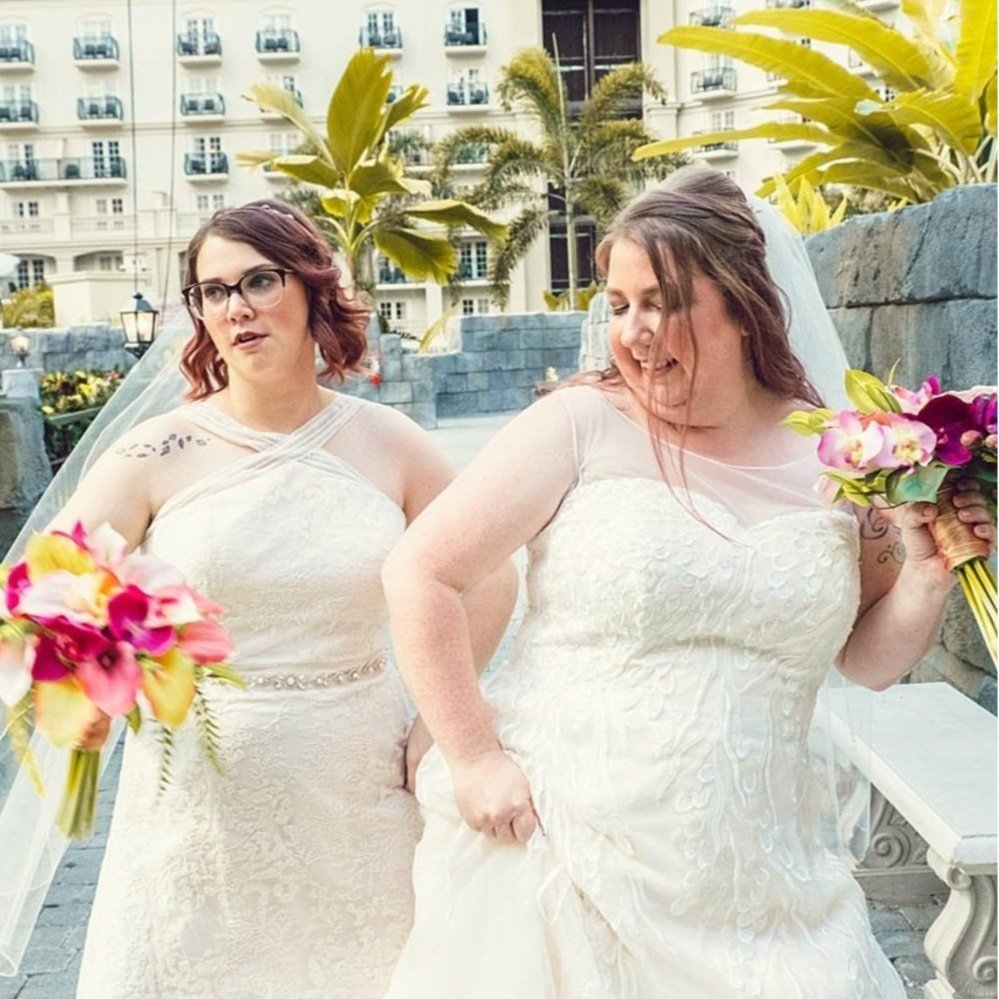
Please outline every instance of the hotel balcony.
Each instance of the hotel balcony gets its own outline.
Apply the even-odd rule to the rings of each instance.
[[[283,121],[284,117],[280,112],[268,109],[261,109],[261,115],[262,119],[270,121]],[[304,99],[301,91],[296,88],[286,87],[285,89],[293,98],[300,108],[304,106]]]
[[[255,46],[259,61],[266,63],[297,62],[300,58],[301,43],[299,33],[292,29],[265,29],[257,31]]]
[[[738,156],[738,142],[733,140],[727,140],[705,144],[690,150],[697,159],[705,161],[726,160]]]
[[[123,103],[117,96],[105,96],[103,97],[82,97],[77,99],[77,117],[85,127],[105,127],[119,125],[123,119]]]
[[[779,9],[803,9],[812,7],[812,0],[766,0],[766,8]]]
[[[190,93],[180,95],[180,112],[186,123],[193,124],[199,124],[224,121],[225,115],[225,101],[222,94]]]
[[[25,39],[13,42],[0,42],[0,73],[30,71],[34,69],[35,53],[33,44]]]
[[[364,47],[370,47],[377,50],[379,54],[394,57],[402,56],[402,33],[396,27],[389,31],[373,31],[367,26],[363,26],[359,32],[359,46]]]
[[[0,102],[0,131],[28,131],[38,129],[39,116],[37,103],[32,100],[10,100]]]
[[[484,83],[461,83],[457,84],[449,84],[447,88],[446,103],[449,111],[470,111],[481,110],[489,105],[489,94],[488,85]]]
[[[184,171],[190,181],[195,183],[225,181],[228,177],[229,169],[227,156],[223,153],[200,154],[196,153],[186,153],[184,161]]]
[[[768,141],[774,148],[789,152],[812,148],[819,144],[814,139],[800,138],[776,139],[771,138]],[[797,125],[810,124],[798,114],[781,115],[777,120],[780,124],[789,125]]]
[[[735,69],[731,67],[693,72],[691,78],[691,92],[705,101],[723,99],[735,96],[737,88],[737,74]]]
[[[716,27],[727,27],[729,23],[736,15],[735,9],[730,6],[713,6],[690,12],[689,23],[693,25]]]
[[[482,53],[486,50],[487,35],[484,23],[469,25],[463,30],[459,30],[449,25],[445,28],[444,39],[444,45],[448,54],[457,55],[466,55]]]
[[[220,36],[214,32],[207,32],[200,36],[188,35],[178,35],[176,47],[178,58],[182,65],[195,67],[218,65],[222,60],[222,46]]]
[[[116,39],[109,35],[102,36],[76,37],[73,41],[73,55],[75,64],[80,68],[86,70],[92,69],[97,70],[102,69],[117,68],[119,64],[119,48]]]
[[[124,159],[119,156],[100,159],[81,157],[0,162],[0,185],[9,188],[30,188],[51,187],[62,188],[82,186],[118,186],[126,182],[127,171]]]

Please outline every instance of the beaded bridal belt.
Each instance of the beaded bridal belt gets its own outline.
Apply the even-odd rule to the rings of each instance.
[[[354,682],[383,672],[387,662],[384,657],[379,657],[356,667],[326,672],[287,674],[265,674],[249,675],[245,678],[247,689],[293,689],[302,690],[334,687]]]

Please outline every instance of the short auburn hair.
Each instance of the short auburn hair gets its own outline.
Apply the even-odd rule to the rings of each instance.
[[[370,319],[368,310],[348,300],[341,283],[341,271],[334,263],[330,247],[312,222],[291,204],[273,199],[259,199],[242,205],[217,210],[199,229],[190,241],[185,255],[184,288],[197,282],[197,259],[206,239],[212,235],[251,246],[279,267],[294,273],[306,288],[309,305],[308,325],[324,363],[318,377],[342,379],[349,372],[359,370],[367,350],[366,330]],[[187,398],[202,399],[228,385],[227,366],[216,350],[202,320],[188,307],[195,329],[182,354],[181,368],[191,385]]]

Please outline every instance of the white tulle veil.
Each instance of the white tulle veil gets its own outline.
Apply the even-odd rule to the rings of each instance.
[[[36,737],[33,743],[48,793],[43,799],[36,794],[22,767],[0,810],[0,975],[15,975],[52,880],[68,844],[55,825],[55,814],[65,775],[66,755]],[[81,478],[101,454],[133,426],[179,405],[187,385],[178,367],[182,346],[192,331],[187,318],[163,332],[99,415],[49,487],[4,560],[17,559],[32,531],[43,530],[72,494]],[[773,206],[754,198],[752,202],[767,239],[767,267],[786,297],[790,315],[790,341],[812,384],[832,409],[848,405],[842,385],[847,359],[822,299],[803,242]],[[822,690],[809,742],[812,761],[824,790],[822,826],[829,846],[861,858],[867,850],[869,787],[856,764],[864,757],[855,733],[870,729],[870,719],[850,716],[844,690],[851,685],[833,669]],[[117,736],[116,732],[103,753],[105,765]]]

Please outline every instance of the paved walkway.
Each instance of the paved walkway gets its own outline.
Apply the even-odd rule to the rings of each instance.
[[[0,999],[73,999],[87,923],[103,853],[113,802],[112,788],[116,782],[120,751],[98,801],[98,826],[92,841],[69,848],[45,904],[18,977],[0,979]],[[876,937],[906,983],[909,999],[921,999],[922,985],[933,975],[923,953],[922,940],[926,929],[937,915],[943,900],[938,898],[916,905],[871,905],[871,919]],[[507,416],[486,416],[444,421],[433,437],[460,469],[507,420]],[[500,662],[510,650],[512,627],[496,656]]]

